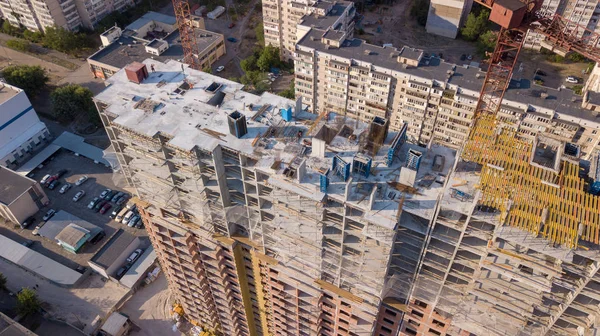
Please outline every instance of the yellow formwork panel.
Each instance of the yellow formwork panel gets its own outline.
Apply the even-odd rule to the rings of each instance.
[[[482,165],[479,186],[481,193],[479,204],[496,208],[501,212],[500,218],[503,223],[544,237],[553,242],[563,244],[571,248],[577,248],[579,239],[600,245],[600,197],[585,192],[585,181],[579,177],[579,165],[569,161],[562,161],[559,173],[529,163],[533,147],[531,142],[518,138],[515,131],[507,128],[499,130],[494,115],[482,115],[472,129],[461,156],[463,160],[474,162]]]

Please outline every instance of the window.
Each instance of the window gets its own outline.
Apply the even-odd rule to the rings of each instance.
[[[381,329],[386,332],[391,333],[392,331],[392,330],[384,326],[381,326]]]
[[[417,332],[416,331],[412,329],[407,327],[405,330],[406,333],[410,335],[417,335]]]
[[[445,326],[445,323],[442,322],[434,319],[433,321],[433,325],[434,324],[442,328]]]
[[[430,334],[437,335],[441,335],[441,332],[438,331],[430,328],[428,331]]]
[[[427,308],[428,305],[425,303],[418,300],[415,300],[414,304],[418,306],[423,308]]]
[[[394,324],[394,321],[391,320],[386,318],[383,318],[383,319],[385,322],[390,324]]]
[[[411,312],[412,314],[417,316],[421,318],[424,316],[423,314],[418,311],[413,309]]]
[[[397,313],[388,309],[385,309],[385,313],[391,316],[395,316],[393,317],[397,316]]]

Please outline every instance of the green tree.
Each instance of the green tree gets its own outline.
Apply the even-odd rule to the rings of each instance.
[[[20,36],[21,34],[21,30],[17,27],[11,25],[8,21],[4,21],[2,24],[2,28],[1,29],[3,33],[13,36]]]
[[[7,289],[6,285],[7,283],[7,279],[1,272],[0,274],[0,291],[3,291]]]
[[[492,52],[494,49],[496,44],[497,38],[497,34],[490,30],[480,35],[478,40],[477,43],[477,47],[478,53],[484,56],[486,52]]]
[[[23,33],[23,37],[28,40],[35,43],[41,42],[44,36],[43,33],[36,31],[25,30]]]
[[[48,48],[63,52],[72,54],[90,45],[90,41],[85,34],[72,32],[60,27],[47,27],[43,41],[43,45]]]
[[[470,13],[468,14],[465,26],[460,30],[461,35],[465,40],[470,41],[476,41],[480,35],[488,29],[489,25],[489,20],[490,10],[484,9],[477,15]]]
[[[100,122],[99,116],[93,101],[93,94],[89,89],[78,85],[73,84],[58,88],[52,92],[50,98],[51,98],[53,113],[56,118],[62,121],[66,121],[71,120],[77,117],[82,113],[88,117],[88,121],[95,124],[99,124]]]
[[[265,45],[264,34],[264,27],[262,21],[254,27],[254,30],[256,35],[256,39],[257,39],[259,44],[263,46]]]
[[[33,97],[41,91],[49,80],[44,70],[39,66],[18,65],[16,66],[11,66],[6,68],[2,71],[2,75],[7,82],[24,90],[30,97]]]
[[[567,57],[570,61],[575,62],[585,62],[586,60],[586,58],[582,55],[576,52],[572,52],[574,53],[570,53]]]
[[[295,99],[295,87],[294,82],[293,80],[290,84],[290,87],[286,90],[283,91],[278,94],[281,96],[290,99]]]
[[[17,40],[13,39],[7,41],[6,44],[9,48],[14,49],[20,51],[26,52],[30,51],[30,46],[29,42],[21,40]]]
[[[271,67],[279,67],[280,61],[280,57],[279,48],[271,46],[266,46],[262,51],[256,63],[258,69],[264,72],[269,71]]]
[[[27,315],[35,313],[39,311],[41,304],[37,296],[36,292],[28,288],[24,288],[21,292],[17,294],[17,304],[16,308],[18,313],[21,315]]]
[[[212,73],[212,70],[210,65],[208,64],[207,64],[203,67],[202,71],[206,73],[210,73],[208,74]]]
[[[256,66],[257,58],[254,54],[244,59],[240,62],[240,65],[244,72],[253,71],[257,70],[257,64]]]
[[[428,0],[416,0],[410,10],[410,15],[415,18],[418,24],[424,26],[426,25],[429,8],[430,1]]]

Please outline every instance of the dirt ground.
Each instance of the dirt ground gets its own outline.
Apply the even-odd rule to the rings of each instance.
[[[144,287],[138,291],[121,307],[120,311],[128,316],[135,325],[134,331],[129,334],[133,336],[156,336],[171,335],[178,336],[183,334],[180,332],[173,332],[172,327],[174,323],[171,317],[171,312],[173,300],[167,286],[167,282],[165,276],[161,275],[152,283]]]
[[[418,25],[415,18],[410,15],[410,10],[413,0],[405,0],[401,1],[396,1],[394,5],[381,5],[375,6],[373,11],[368,10],[364,11],[364,17],[356,28],[361,28],[365,31],[365,35],[356,35],[356,37],[368,40],[371,44],[381,45],[387,43],[391,43],[396,47],[407,46],[422,49],[430,53],[443,53],[446,61],[454,63],[459,63],[461,54],[470,54],[474,57],[473,61],[481,61],[475,54],[476,49],[474,44],[469,42],[428,34],[423,26]],[[381,23],[376,22],[381,19]],[[369,21],[371,25],[366,25]]]

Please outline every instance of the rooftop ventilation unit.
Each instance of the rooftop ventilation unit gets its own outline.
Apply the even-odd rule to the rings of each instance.
[[[412,170],[418,171],[420,164],[420,162],[422,157],[422,153],[418,151],[411,149],[409,149],[408,153],[407,164],[407,168],[414,169]]]
[[[141,84],[148,76],[148,72],[145,64],[138,62],[133,62],[125,67],[126,77],[127,75],[128,80],[137,84]]]

